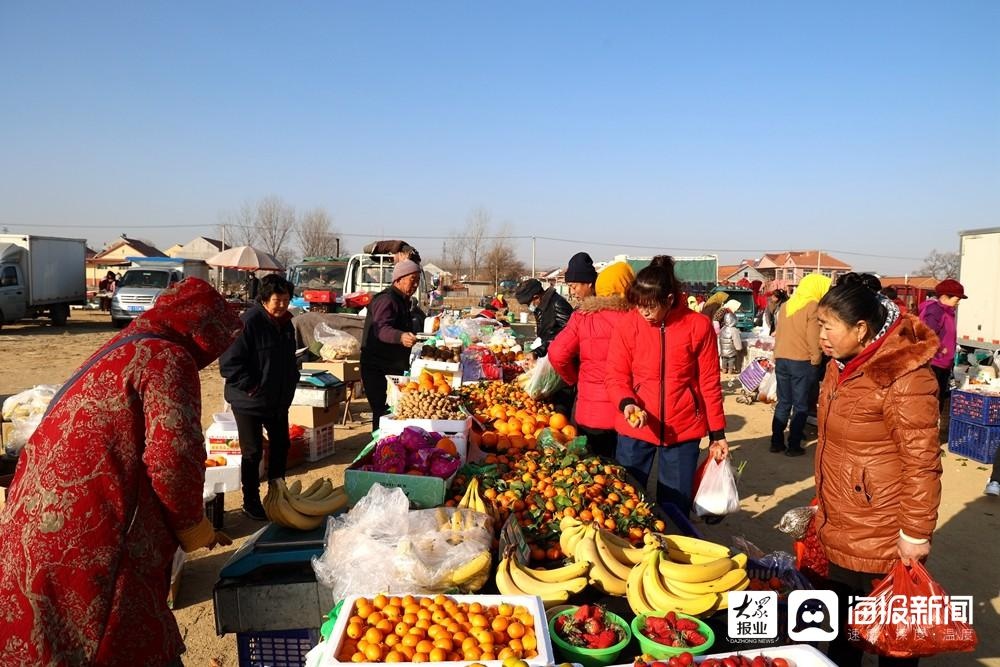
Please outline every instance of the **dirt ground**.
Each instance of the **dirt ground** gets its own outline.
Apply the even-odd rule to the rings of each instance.
[[[950,655],[924,660],[926,665],[1000,665],[1000,548],[1000,499],[983,496],[982,490],[989,475],[989,467],[945,453],[942,504],[929,568],[948,593],[975,596],[975,623],[981,644],[974,655]],[[813,496],[813,456],[790,459],[767,452],[771,407],[757,403],[749,406],[737,403],[735,389],[727,391],[726,404],[729,439],[735,460],[748,462],[740,484],[743,511],[716,526],[697,526],[710,539],[729,544],[733,536],[743,536],[766,551],[792,549],[789,539],[774,528],[786,510],[808,504]],[[107,315],[91,311],[74,311],[67,328],[55,328],[45,320],[5,326],[0,332],[0,354],[5,361],[0,378],[0,394],[11,394],[38,384],[64,382],[82,361],[115,333]],[[261,525],[242,517],[238,492],[225,496],[225,530],[235,539],[232,547],[193,554],[187,565],[174,611],[188,648],[183,662],[190,667],[235,667],[238,663],[235,636],[216,636],[211,592],[219,571],[232,553]],[[366,427],[337,430],[337,453],[328,459],[291,470],[289,477],[307,483],[319,475],[331,477],[335,484],[342,481],[344,469],[368,440]],[[215,364],[202,371],[203,423],[207,428],[212,413],[222,408],[222,382]],[[811,454],[816,432],[813,428],[808,448]]]

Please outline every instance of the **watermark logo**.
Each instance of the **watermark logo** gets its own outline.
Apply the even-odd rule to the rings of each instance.
[[[825,590],[794,590],[788,594],[788,636],[790,640],[800,642],[830,641],[837,637],[839,629],[838,600],[835,591]]]
[[[973,621],[973,596],[916,596],[890,595],[888,591],[883,595],[875,597],[853,596],[849,597],[848,622],[848,639],[855,640],[860,639],[865,627],[906,626],[915,628],[918,636],[926,636],[927,628],[954,626],[947,629],[944,639],[970,641],[974,634],[971,628]]]
[[[778,633],[778,599],[776,591],[741,591],[743,592],[728,592],[728,637],[736,643],[744,640],[777,639]]]

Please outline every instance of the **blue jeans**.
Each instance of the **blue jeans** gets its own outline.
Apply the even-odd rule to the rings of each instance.
[[[789,432],[787,445],[789,449],[801,448],[802,434],[809,412],[809,401],[810,391],[817,377],[817,368],[807,360],[803,361],[778,358],[776,362],[777,400],[772,425],[772,446],[784,447],[784,431],[787,425]]]
[[[699,455],[699,440],[693,440],[665,446],[655,446],[644,441],[619,434],[615,456],[616,460],[638,481],[640,490],[645,491],[652,467],[654,454],[660,449],[657,480],[657,503],[671,502],[684,513],[689,513],[691,508],[693,479],[697,467]]]

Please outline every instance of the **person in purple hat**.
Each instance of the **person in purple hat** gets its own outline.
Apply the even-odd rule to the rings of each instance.
[[[939,407],[943,410],[947,403],[949,395],[949,385],[955,358],[957,338],[956,323],[956,308],[961,300],[967,298],[962,284],[956,280],[948,278],[938,283],[934,290],[936,298],[925,300],[919,307],[919,319],[936,333],[940,342],[940,347],[931,362],[931,367],[937,378],[939,386]]]

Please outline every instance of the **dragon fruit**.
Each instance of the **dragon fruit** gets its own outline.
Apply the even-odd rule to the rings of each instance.
[[[405,447],[398,436],[389,436],[379,441],[375,448],[372,459],[372,466],[377,472],[400,474],[404,473],[407,467],[407,460]]]

